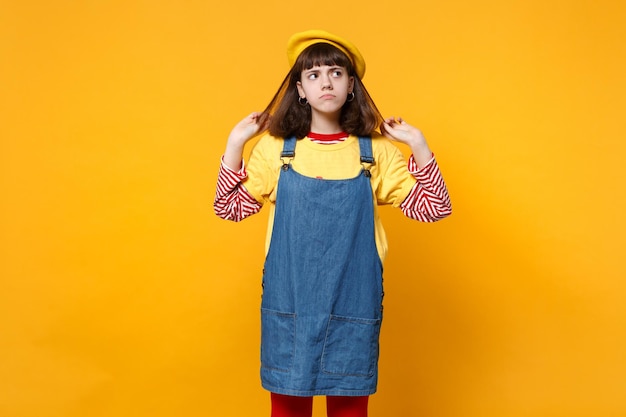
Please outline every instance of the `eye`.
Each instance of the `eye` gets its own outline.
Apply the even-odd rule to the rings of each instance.
[[[312,72],[307,75],[307,78],[310,80],[314,80],[318,78],[318,74],[316,72]]]
[[[333,77],[337,78],[340,77],[341,77],[342,73],[343,72],[339,69],[335,69],[337,70],[333,70],[332,73]]]

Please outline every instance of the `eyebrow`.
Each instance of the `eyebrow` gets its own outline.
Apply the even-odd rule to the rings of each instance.
[[[328,71],[331,71],[339,69],[340,70],[344,70],[344,67],[338,65],[334,65],[332,66],[328,66]],[[318,72],[320,71],[319,67],[321,66],[317,66],[303,71],[306,73]]]

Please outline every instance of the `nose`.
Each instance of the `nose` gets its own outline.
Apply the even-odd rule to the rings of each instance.
[[[330,76],[329,76],[326,74],[322,76],[322,83],[321,85],[322,89],[328,89],[332,90],[333,89]]]

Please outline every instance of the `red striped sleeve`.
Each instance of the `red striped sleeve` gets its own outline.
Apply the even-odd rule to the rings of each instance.
[[[245,188],[241,182],[247,177],[244,165],[239,171],[234,171],[224,164],[222,159],[218,176],[214,204],[214,210],[216,215],[223,219],[238,222],[258,212],[262,207],[250,193]]]
[[[434,157],[422,168],[418,168],[413,156],[411,156],[408,163],[408,167],[411,174],[418,180],[405,200],[400,207],[403,212],[407,217],[424,222],[433,222],[444,218],[451,214],[452,209],[449,195],[444,181]]]

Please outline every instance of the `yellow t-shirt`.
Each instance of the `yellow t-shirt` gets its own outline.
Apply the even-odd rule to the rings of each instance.
[[[372,135],[372,149],[375,160],[374,165],[370,167],[374,216],[376,244],[381,261],[385,258],[388,246],[386,236],[378,214],[377,205],[391,204],[395,207],[400,206],[410,192],[417,180],[409,173],[403,154],[390,140],[380,135]],[[323,144],[312,142],[307,137],[297,141],[294,158],[291,162],[293,169],[304,176],[328,179],[346,179],[356,177],[362,168],[358,138],[352,135],[343,142],[335,144]],[[260,139],[252,150],[249,160],[246,165],[247,177],[242,183],[250,194],[261,204],[270,203],[269,221],[265,248],[267,254],[271,238],[278,180],[283,162],[280,157],[283,148],[284,140],[267,134]]]

